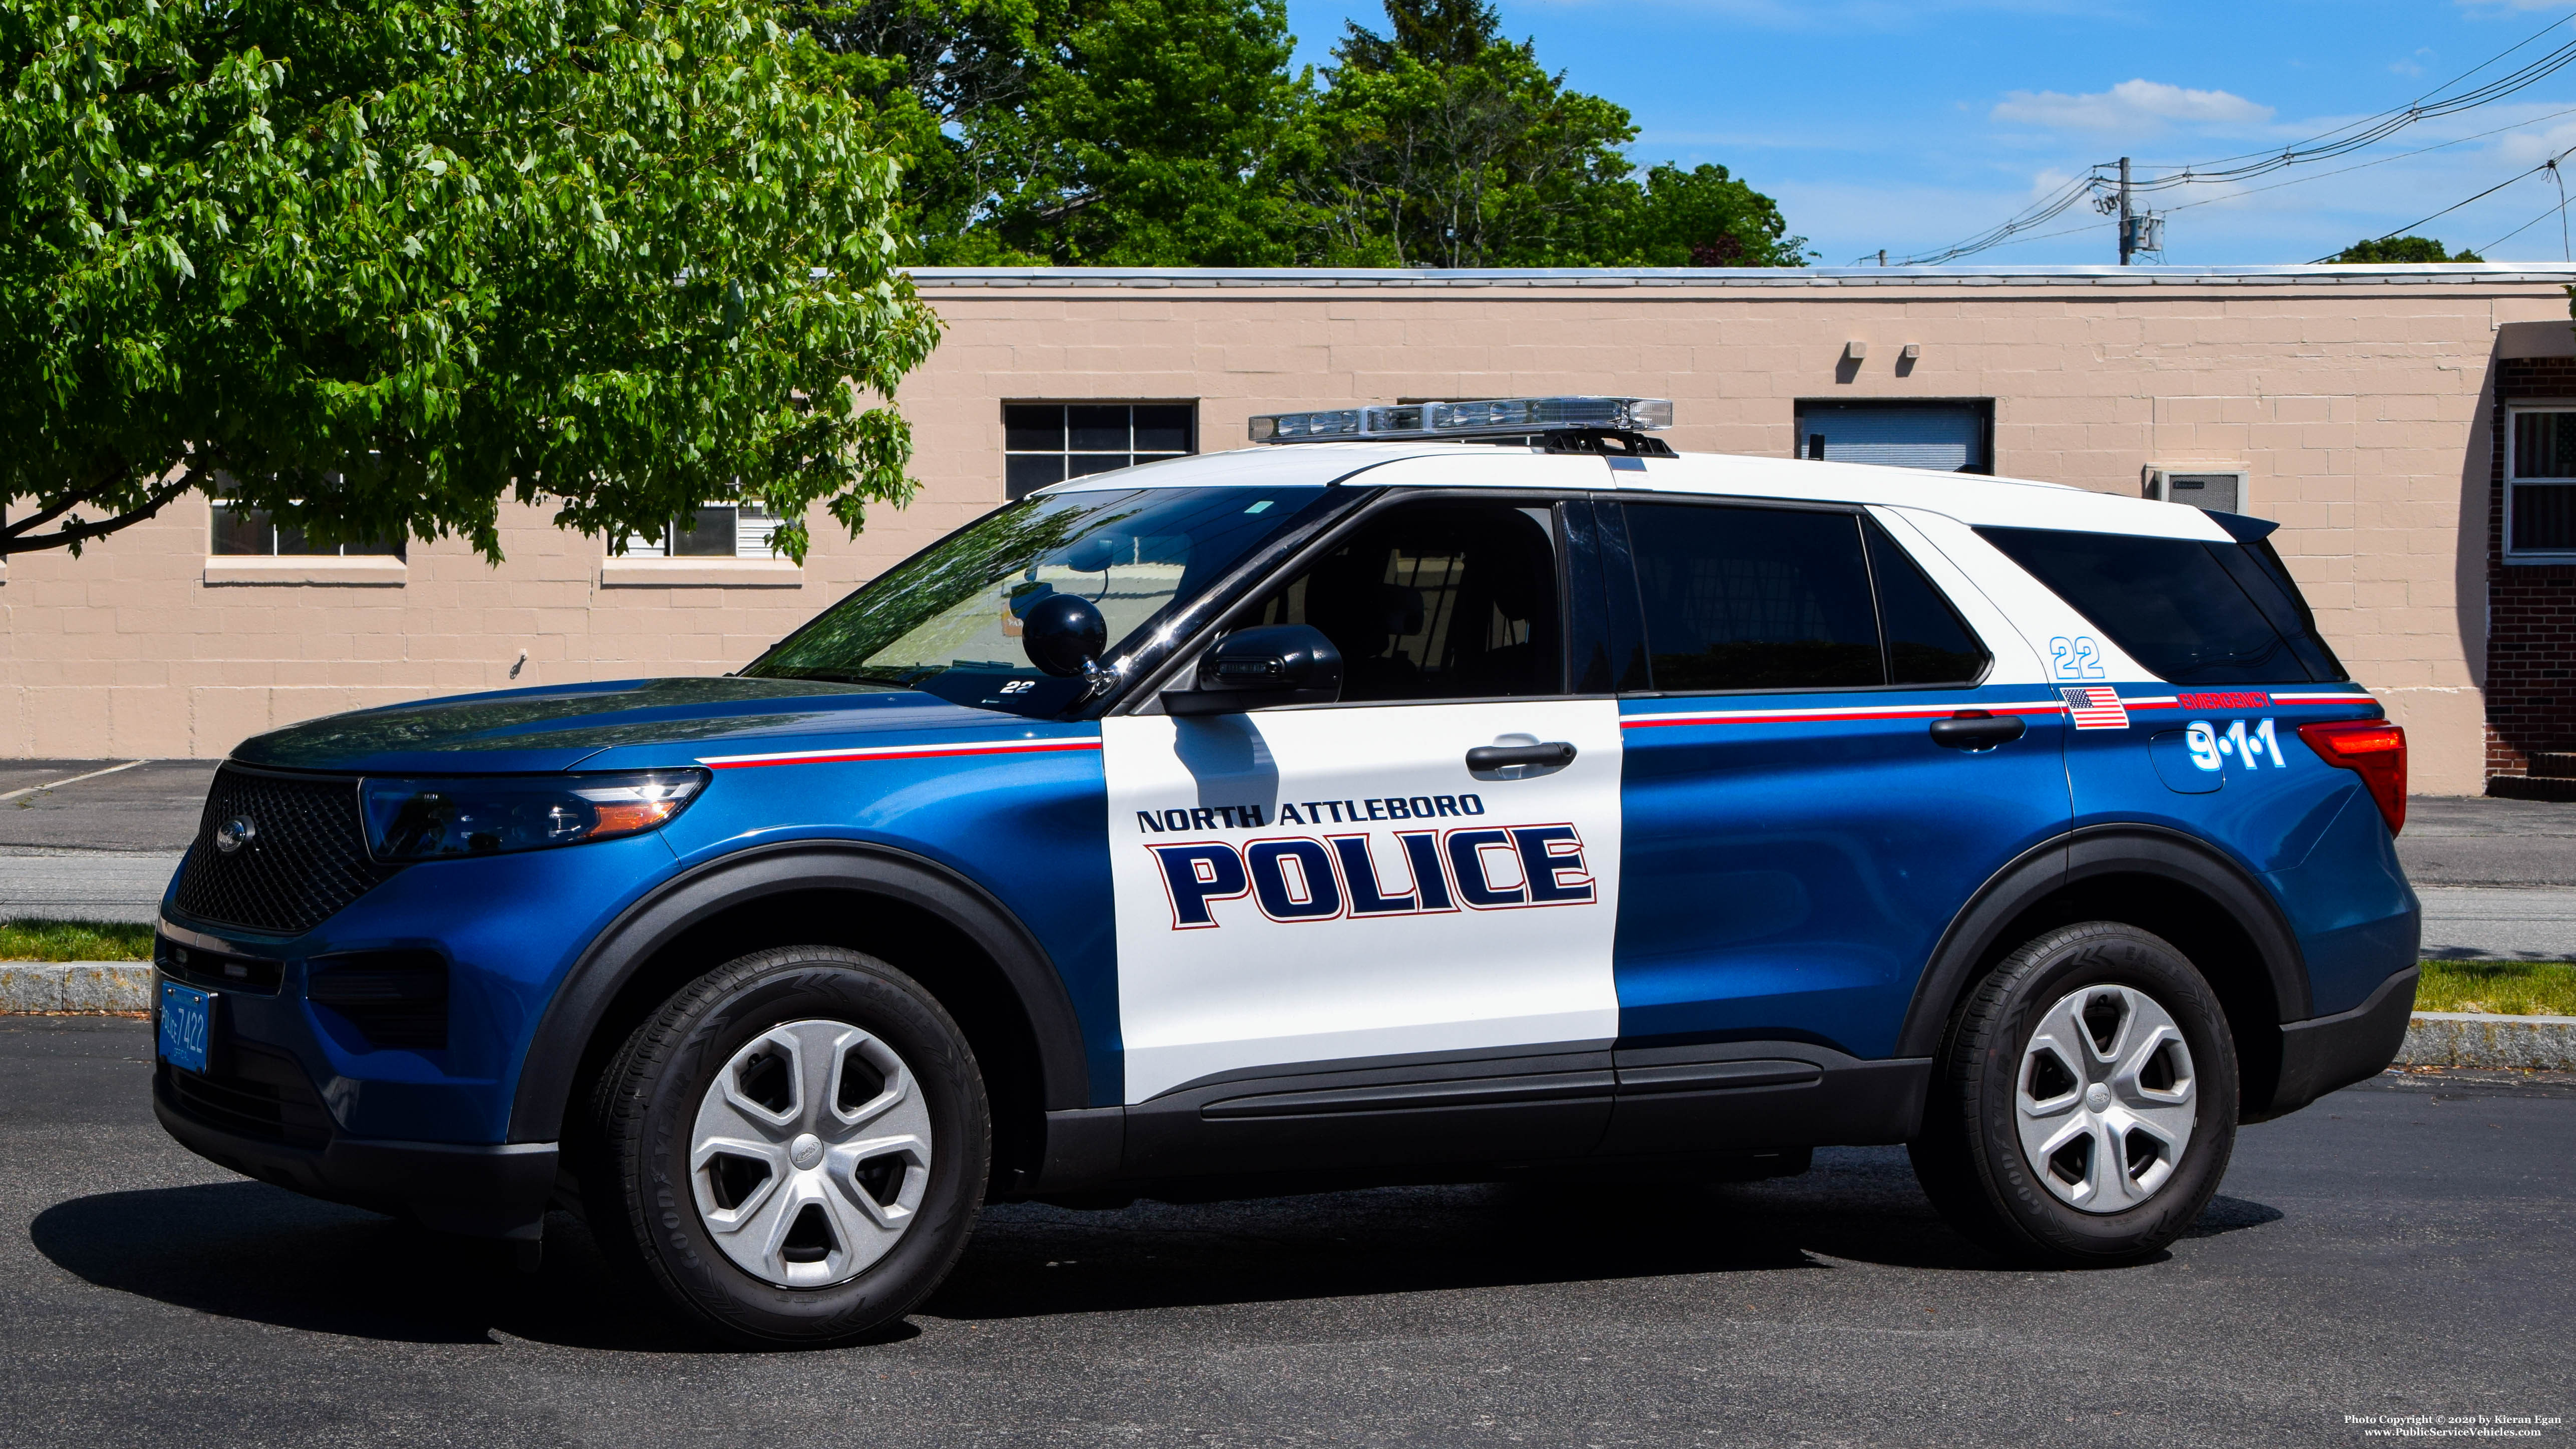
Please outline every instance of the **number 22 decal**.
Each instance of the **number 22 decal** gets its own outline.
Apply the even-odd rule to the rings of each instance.
[[[2099,679],[2105,677],[2100,647],[2091,636],[2076,636],[2072,638],[2062,636],[2051,639],[2050,647],[2055,677],[2062,679]]]

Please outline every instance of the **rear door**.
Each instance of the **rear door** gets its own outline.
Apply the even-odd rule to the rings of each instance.
[[[1582,1153],[1597,1139],[1607,1114],[1609,1048],[1620,1014],[1610,958],[1619,905],[1621,729],[1614,701],[1567,691],[1568,522],[1553,499],[1432,498],[1381,505],[1231,620],[1230,625],[1308,623],[1332,637],[1347,661],[1342,703],[1211,716],[1134,715],[1103,721],[1108,781],[1131,1171],[1192,1171]],[[1563,763],[1481,766],[1471,751],[1562,745]]]
[[[1635,634],[1623,651],[1623,888],[1617,956],[1623,1090],[1612,1150],[1641,1151],[1855,1138],[1852,1124],[1783,1123],[1779,1112],[1814,1110],[1825,1097],[1902,1105],[1906,1087],[1818,1093],[1818,1077],[1889,1059],[1922,970],[1950,920],[1992,874],[2027,849],[2066,830],[2071,809],[2062,761],[2062,705],[2030,652],[1972,586],[1900,521],[1849,508],[1738,504],[1631,494],[1604,508],[1606,555],[1633,559],[1631,595],[1613,597]],[[1767,1106],[1745,1095],[1746,1086],[1799,1088]],[[1880,1076],[1920,1075],[1920,1064],[1899,1064]],[[1777,1083],[1745,1064],[1773,1063]]]

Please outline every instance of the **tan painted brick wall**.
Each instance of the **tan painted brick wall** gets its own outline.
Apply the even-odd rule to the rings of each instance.
[[[2343,658],[2413,732],[2418,790],[2470,794],[2482,786],[2486,395],[2502,324],[2564,321],[2567,301],[2548,278],[2410,277],[2366,284],[2080,285],[2031,276],[2006,285],[1472,287],[960,286],[931,275],[924,290],[947,324],[946,341],[901,397],[915,430],[923,498],[901,514],[882,509],[857,542],[820,514],[798,588],[602,588],[600,543],[557,533],[538,510],[504,511],[505,565],[488,567],[459,544],[415,545],[399,587],[206,583],[207,503],[194,498],[74,559],[50,554],[12,560],[0,592],[0,755],[219,755],[249,733],[337,709],[507,684],[510,663],[527,650],[519,685],[732,669],[850,587],[1002,498],[1000,403],[1015,399],[1198,399],[1203,449],[1236,447],[1252,412],[1390,398],[1606,391],[1675,398],[1677,448],[1787,456],[1798,398],[1994,398],[1998,471],[2129,494],[2148,463],[2245,467],[2252,512],[2282,522],[2278,540]],[[1837,372],[1850,340],[1871,344],[1863,365]]]

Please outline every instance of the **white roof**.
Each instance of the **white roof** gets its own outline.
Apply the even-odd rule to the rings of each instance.
[[[1908,509],[1948,516],[1970,526],[2015,526],[2226,541],[2230,536],[2198,508],[2035,481],[1884,466],[1719,454],[1637,459],[1543,453],[1531,448],[1444,442],[1352,442],[1257,446],[1173,459],[1076,479],[1046,491],[1063,492],[1152,487],[1305,487],[1347,483],[1367,487],[1516,488],[1634,492],[1853,504]]]

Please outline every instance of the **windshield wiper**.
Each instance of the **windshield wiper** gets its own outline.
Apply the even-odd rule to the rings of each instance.
[[[776,667],[760,672],[763,677],[789,678],[862,685],[878,685],[904,689],[915,689],[919,681],[940,671],[903,671],[814,666],[810,667]]]

